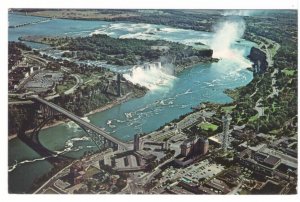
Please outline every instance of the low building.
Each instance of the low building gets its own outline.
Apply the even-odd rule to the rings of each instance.
[[[273,176],[275,175],[280,176],[283,178],[288,178],[286,174],[278,171],[276,171],[278,166],[281,165],[281,158],[265,153],[259,151],[255,152],[250,149],[245,149],[245,150],[241,152],[237,159],[242,165],[246,166],[258,174],[262,174],[266,176]]]
[[[276,182],[272,180],[268,180],[261,185],[263,186],[257,187],[253,190],[252,191],[253,194],[287,194],[290,190],[292,187],[289,183],[285,183],[285,184],[278,182]]]
[[[154,155],[146,151],[140,150],[142,151],[137,151],[136,154],[141,158],[147,162],[151,162],[156,160],[157,157]]]
[[[265,153],[259,152],[255,152],[253,158],[254,156],[254,160],[255,160],[263,165],[267,166],[268,167],[273,168],[278,165],[281,161],[281,159],[272,155],[267,154]]]
[[[236,186],[238,185],[240,181],[241,171],[239,167],[236,168],[227,170],[222,173],[223,174],[218,175],[217,179],[224,181],[225,183],[231,186]]]
[[[208,194],[212,195],[217,194],[210,189],[210,188],[203,186],[199,186],[198,191],[199,189],[200,194]]]
[[[164,143],[164,148],[165,150],[169,150],[170,149],[170,145],[168,140],[167,139]]]
[[[218,193],[223,194],[228,194],[231,190],[227,184],[221,180],[215,178],[206,183],[204,185],[208,187],[212,188],[218,192]]]
[[[85,176],[84,166],[83,168],[83,163],[80,161],[79,161],[75,163],[70,167],[69,177],[71,181],[73,184],[77,184],[81,182],[82,182],[83,178],[84,174]]]
[[[188,181],[181,180],[178,184],[178,186],[182,187],[182,188],[187,190],[188,191],[193,193],[194,194],[200,194],[202,193],[199,189],[197,184],[190,182],[186,182]]]
[[[265,157],[263,164],[271,168],[273,168],[280,164],[281,160],[280,158],[270,155],[266,158]]]
[[[266,148],[267,146],[267,145],[263,143],[264,144],[259,144],[255,146],[252,146],[248,145],[246,141],[244,142],[237,147],[241,150],[249,149],[255,152],[260,151]]]
[[[222,137],[218,134],[213,136],[212,136],[208,138],[209,142],[209,144],[213,145],[218,146],[218,147],[222,145]]]
[[[73,179],[73,184],[75,185],[81,183],[83,180],[83,176],[81,175],[78,176]]]
[[[255,134],[253,131],[240,129],[234,129],[231,133],[232,137],[234,137],[236,139],[240,140],[244,140],[252,138],[254,138]]]
[[[189,191],[185,189],[183,189],[183,188],[176,185],[175,186],[169,187],[166,188],[166,191],[171,194],[178,194],[182,195],[183,194],[187,195],[191,195],[194,193]]]
[[[263,174],[267,176],[271,176],[273,175],[273,171],[272,169],[267,167],[263,165],[262,165],[253,158],[255,152],[249,149],[245,149],[245,150],[241,152],[237,159],[241,164],[249,168],[254,172],[261,174]],[[257,160],[260,157],[256,157]]]
[[[71,186],[71,184],[67,182],[63,181],[60,179],[59,179],[54,182],[54,186],[60,189],[60,190],[64,190]]]

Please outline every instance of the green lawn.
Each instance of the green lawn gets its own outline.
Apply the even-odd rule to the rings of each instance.
[[[67,80],[64,85],[57,85],[57,89],[56,87],[57,93],[62,93],[68,90],[73,87],[76,83],[76,81],[72,78],[71,78]]]
[[[280,129],[277,129],[270,131],[269,134],[275,135],[279,135],[278,134],[280,131]]]
[[[249,118],[249,122],[252,122],[258,119],[259,115],[257,114]]]
[[[290,69],[286,68],[285,69],[281,71],[287,76],[293,76],[295,74],[295,70]]]
[[[166,133],[166,134],[158,136],[155,137],[155,141],[160,141],[161,142],[165,140],[163,139],[170,139],[173,135],[174,137],[175,133]]]
[[[103,76],[103,73],[99,72],[96,72],[90,75],[80,74],[80,76],[82,79],[84,84],[92,86],[96,84],[98,81],[99,83],[99,76]]]
[[[277,103],[273,102],[272,105],[272,112],[276,112],[274,111],[279,108],[281,107],[277,106]]]
[[[230,97],[235,100],[238,99],[239,95],[239,91],[237,90],[225,90],[225,94],[226,94]]]
[[[245,189],[243,189],[238,193],[241,195],[247,195],[251,194],[251,192]]]
[[[222,109],[222,113],[223,112],[229,113],[233,111],[232,110],[237,106],[236,105],[232,106],[228,106],[220,108]]]
[[[218,129],[218,126],[214,124],[208,122],[204,122],[199,124],[198,123],[198,128],[200,128],[207,131],[207,130],[212,129],[210,130],[214,131]]]
[[[237,124],[238,124],[244,120],[242,117],[238,117],[237,120]]]
[[[83,74],[80,74],[81,79],[82,77],[83,83],[84,83],[89,80],[91,79],[91,77]]]
[[[93,166],[90,166],[86,172],[87,173],[85,173],[87,178],[89,178],[93,176],[95,174],[99,172],[99,169]]]

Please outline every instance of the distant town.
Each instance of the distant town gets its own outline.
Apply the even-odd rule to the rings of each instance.
[[[261,194],[296,194],[298,165],[297,71],[297,10],[275,11],[251,15],[219,10],[102,10],[11,9],[9,13],[9,32],[8,55],[9,163],[9,193],[60,194],[179,194],[238,195]],[[208,37],[214,30],[212,25],[225,21],[219,26],[221,30],[234,30],[237,22],[246,27],[242,35],[232,40],[227,48],[236,47],[230,54],[216,55],[219,50],[214,41],[218,33]],[[212,71],[214,67],[220,68],[228,65],[232,67],[222,71]],[[204,37],[201,42],[186,37]],[[38,174],[25,176],[25,171]],[[18,169],[26,169],[22,175],[18,173]],[[49,29],[49,33],[35,30]],[[180,96],[190,96],[178,101]],[[83,28],[75,27],[82,22]],[[194,93],[204,88],[198,95]],[[73,20],[72,25],[65,25]],[[124,27],[123,22],[130,23]],[[97,28],[98,33],[92,32]]]

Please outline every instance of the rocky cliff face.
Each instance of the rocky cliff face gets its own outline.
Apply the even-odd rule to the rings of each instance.
[[[213,50],[211,49],[203,49],[201,50],[196,50],[194,54],[177,56],[176,59],[175,63],[174,61],[175,67],[175,74],[176,74],[189,67],[196,64],[201,63],[217,62],[219,60],[215,58],[212,58],[213,52]]]
[[[257,48],[253,47],[252,47],[250,52],[249,59],[254,63],[253,66],[253,70],[254,74],[260,74],[264,73],[267,69],[268,67],[268,63],[266,59],[266,53]]]

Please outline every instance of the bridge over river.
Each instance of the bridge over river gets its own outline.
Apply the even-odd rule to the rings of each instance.
[[[113,148],[113,150],[125,151],[133,148],[132,144],[126,143],[112,136],[107,132],[95,125],[84,120],[78,116],[67,110],[51,102],[45,100],[36,95],[32,95],[27,97],[26,99],[29,99],[34,102],[40,104],[39,116],[43,119],[42,123],[37,126],[32,133],[30,139],[24,135],[19,135],[19,138],[26,143],[37,152],[43,156],[49,156],[53,155],[56,157],[55,153],[42,146],[38,138],[38,133],[45,124],[54,117],[58,115],[63,116],[73,121],[80,126],[97,146],[100,150],[104,148]],[[51,158],[49,160],[53,159],[55,158]]]
[[[53,103],[47,101],[37,96],[31,96],[31,100],[38,102],[47,106],[63,115],[73,121],[86,131],[90,136],[92,132],[93,134],[94,132],[93,137],[95,135],[104,140],[104,143],[108,143],[109,144],[115,148],[117,147],[120,150],[128,150],[131,146],[132,148],[131,144],[126,143],[112,136],[108,133],[106,132],[102,129],[98,127],[93,124],[86,121],[82,119],[78,116],[63,108]],[[94,140],[98,143],[96,139]],[[96,145],[99,146],[101,145]]]

